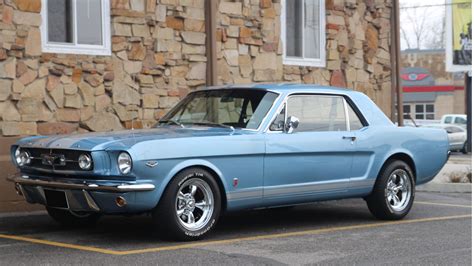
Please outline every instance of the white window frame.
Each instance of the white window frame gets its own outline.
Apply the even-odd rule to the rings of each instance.
[[[320,33],[320,45],[319,49],[320,59],[304,58],[304,40],[303,43],[303,57],[292,57],[286,55],[286,2],[295,0],[281,0],[281,34],[283,53],[283,64],[288,65],[306,66],[319,67],[326,67],[326,17],[325,0],[313,0],[315,1],[319,1],[320,9],[320,24],[321,28]],[[305,37],[303,28],[303,41]],[[303,20],[305,16],[301,16]]]
[[[435,118],[435,104],[433,103],[415,103],[414,105],[415,109],[414,107],[415,114],[415,119],[422,120],[434,120]],[[426,106],[428,105],[433,105],[433,112],[427,112],[426,110]],[[423,112],[417,112],[416,107],[418,105],[424,106],[423,107]],[[433,115],[433,119],[426,119],[427,115]],[[416,116],[419,115],[423,115],[423,118],[417,118]]]
[[[47,13],[48,0],[42,0],[42,7],[41,11],[42,23],[40,28],[41,30],[41,38],[42,52],[47,53],[77,54],[92,55],[111,55],[111,34],[110,11],[110,0],[101,0],[102,6],[102,36],[103,44],[99,45],[77,44],[76,41],[77,25],[76,21],[76,16],[73,16],[74,33],[73,36],[73,43],[70,44],[66,43],[48,42],[48,11]],[[82,0],[72,0],[73,12],[75,15],[76,2]]]

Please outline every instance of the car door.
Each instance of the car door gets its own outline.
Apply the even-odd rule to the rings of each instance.
[[[279,114],[268,130],[266,136],[266,151],[264,161],[264,201],[268,203],[289,203],[293,201],[300,201],[309,200],[319,193],[331,191],[345,191],[351,175],[353,144],[354,146],[354,133],[348,130],[347,105],[343,96],[334,95],[303,94],[305,95],[290,95]],[[298,127],[291,133],[285,132],[283,127],[285,118],[294,117],[299,119]]]

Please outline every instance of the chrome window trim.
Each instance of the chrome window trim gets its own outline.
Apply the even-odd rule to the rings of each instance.
[[[347,103],[345,98],[343,97],[342,96],[343,100],[343,103],[345,116],[346,124],[346,131],[350,132],[351,131],[349,118],[348,109]]]
[[[273,115],[271,120],[268,124],[265,130],[263,130],[263,133],[268,133],[272,134],[279,133],[283,133],[283,131],[274,131],[270,130],[270,127],[272,123],[276,118],[277,116],[281,111],[283,107],[287,106],[287,102],[290,97],[300,95],[319,95],[331,97],[340,97],[343,99],[343,103],[345,111],[346,123],[346,131],[343,132],[350,132],[350,123],[348,113],[348,104],[346,99],[347,95],[343,94],[331,93],[322,93],[303,91],[294,91],[292,92],[287,94],[277,110]],[[288,108],[286,108],[285,111],[285,125],[286,123]],[[309,131],[312,132],[323,132],[321,131]],[[335,132],[333,131],[326,131],[329,132]],[[275,103],[278,99],[278,97],[275,101]]]

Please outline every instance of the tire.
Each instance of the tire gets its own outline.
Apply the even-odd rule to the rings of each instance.
[[[63,226],[68,227],[87,227],[94,226],[97,222],[101,216],[100,214],[96,213],[81,213],[77,212],[77,213],[66,210],[59,209],[48,207],[46,209],[51,218]]]
[[[399,220],[404,218],[409,212],[413,204],[415,195],[415,184],[413,172],[409,165],[402,161],[398,160],[394,160],[389,162],[384,166],[377,179],[372,193],[366,199],[367,205],[370,211],[376,218],[384,220]]]
[[[461,150],[463,154],[467,154],[468,153],[468,149],[467,142],[465,142],[463,146],[463,149]]]
[[[177,174],[172,180],[164,192],[160,201],[152,213],[153,223],[160,237],[174,240],[185,241],[199,240],[206,236],[213,228],[217,222],[220,215],[221,207],[221,196],[219,187],[213,176],[206,170],[199,168],[189,168]]]

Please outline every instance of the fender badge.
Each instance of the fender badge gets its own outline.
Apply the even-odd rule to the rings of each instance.
[[[237,187],[239,182],[239,179],[238,178],[234,178],[233,181],[233,187]]]
[[[145,165],[151,168],[152,168],[158,165],[158,162],[156,161],[147,161]]]

